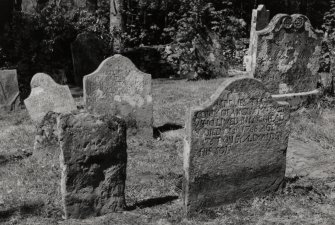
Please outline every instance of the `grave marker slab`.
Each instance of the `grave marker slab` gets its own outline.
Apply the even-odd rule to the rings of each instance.
[[[285,177],[286,155],[289,133],[289,108],[287,103],[279,103],[273,100],[270,94],[261,82],[255,79],[243,77],[227,79],[219,88],[209,101],[202,106],[191,108],[187,116],[186,127],[186,136],[184,146],[184,169],[183,198],[186,215],[191,216],[203,208],[217,206],[234,201],[241,198],[247,198],[257,195],[262,195],[277,190],[281,185]]]
[[[272,94],[281,94],[307,92],[314,91],[317,87],[317,83],[319,79],[318,71],[319,67],[319,60],[321,52],[321,33],[314,30],[308,18],[299,14],[289,15],[283,14],[279,14],[274,17],[266,28],[257,32],[257,56],[254,74],[254,78],[261,80]]]
[[[81,219],[93,216],[98,216],[125,209],[125,187],[127,159],[126,126],[124,120],[107,115],[103,116],[93,115],[83,112],[69,114],[61,115],[57,123],[57,127],[59,135],[60,151],[60,164],[62,172],[61,179],[61,189],[65,218],[72,218]]]
[[[96,71],[91,74],[84,77],[84,99],[86,107],[89,112],[100,114],[109,114],[122,116],[126,120],[128,128],[133,128],[137,131],[142,131],[152,137],[152,130],[153,110],[151,90],[151,75],[144,73],[137,69],[135,65],[126,57],[119,55],[115,55],[104,60]]]
[[[250,33],[250,39],[249,43],[248,56],[245,56],[246,70],[247,72],[251,72],[255,66],[256,60],[256,56],[257,42],[256,31],[262,30],[263,29],[269,24],[270,12],[264,5],[259,5],[257,9],[253,9],[252,11],[252,15]]]
[[[25,104],[30,116],[33,121],[40,123],[46,114],[50,111],[58,113],[65,113],[73,111],[77,109],[69,88],[65,85],[60,85],[54,82],[54,81],[48,74],[38,73],[34,75],[31,81],[31,88],[32,88],[30,96],[26,99],[24,101]]]
[[[0,70],[0,112],[4,112],[14,110],[18,105],[20,100],[19,99],[19,91],[17,78],[17,74],[16,70]]]

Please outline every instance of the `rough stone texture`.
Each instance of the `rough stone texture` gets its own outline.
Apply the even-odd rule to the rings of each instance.
[[[71,48],[73,64],[74,72],[74,81],[76,85],[82,87],[83,85],[83,77],[91,73],[97,69],[101,62],[104,58],[105,53],[105,49],[103,41],[93,34],[89,33],[82,33],[77,36],[75,41],[71,44]]]
[[[6,112],[8,111],[15,110],[18,106],[20,102],[19,95],[19,91],[17,78],[17,74],[16,70],[0,70],[0,112]]]
[[[39,160],[43,162],[44,161],[48,161],[48,163],[51,163],[51,161],[56,165],[58,165],[59,155],[60,152],[58,140],[57,125],[57,117],[61,116],[60,115],[59,113],[52,112],[48,112],[45,116],[42,121],[37,127],[37,132],[35,138],[33,156],[37,158]]]
[[[60,113],[65,113],[70,112],[76,110],[76,105],[69,89],[68,86],[59,85],[53,81],[53,80],[48,74],[38,73],[34,75],[31,81],[31,92],[30,96],[26,99],[24,101],[26,107],[32,120],[38,123],[40,123],[46,114],[50,111]]]
[[[84,100],[88,111],[93,113],[102,114],[109,114],[122,116],[126,121],[129,129],[134,129],[138,132],[143,132],[152,137],[152,132],[153,111],[151,89],[151,74],[146,74],[137,69],[135,65],[126,57],[119,55],[115,55],[104,60],[96,71],[91,74],[84,77]]]
[[[257,9],[253,9],[252,14],[251,22],[250,35],[249,47],[248,52],[248,56],[245,56],[244,60],[247,72],[251,72],[255,66],[256,58],[257,42],[256,31],[262,30],[263,29],[269,24],[270,12],[264,5],[259,5]]]
[[[260,79],[272,94],[280,94],[304,92],[312,91],[316,89],[319,78],[318,72],[319,66],[319,61],[321,50],[321,34],[315,31],[312,27],[308,18],[299,14],[295,14],[290,16],[285,14],[277,14],[271,21],[267,28],[257,32],[257,58],[255,70],[253,74],[256,79]]]
[[[61,152],[60,161],[62,173],[61,184],[61,190],[64,210],[66,218],[86,218],[92,216],[97,216],[116,211],[121,210],[125,208],[125,188],[127,157],[126,128],[125,122],[118,118],[106,115],[102,116],[92,115],[87,113],[63,114],[58,121],[57,125],[59,136]]]
[[[271,95],[260,81],[247,77],[242,78],[231,78],[222,83],[210,100],[202,106],[191,108],[186,120],[186,136],[184,146],[184,172],[183,195],[184,205],[187,216],[191,216],[201,209],[232,202],[241,198],[247,198],[268,193],[274,191],[280,187],[284,179],[285,173],[286,153],[289,134],[289,119],[288,104],[284,102],[278,103],[272,99]]]

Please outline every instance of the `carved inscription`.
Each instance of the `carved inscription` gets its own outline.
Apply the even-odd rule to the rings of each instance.
[[[184,180],[183,189],[186,214],[191,215],[205,207],[210,207],[228,203],[241,198],[247,198],[277,190],[285,178],[286,154],[289,132],[289,119],[288,104],[275,102],[270,94],[261,81],[250,78],[242,77],[225,80],[213,96],[210,101],[201,106],[191,108],[186,124],[186,134],[184,149]]]
[[[201,149],[197,151],[199,158],[208,155],[222,155],[229,154],[233,148],[240,144],[254,142],[262,142],[282,140],[284,133],[277,127],[282,127],[286,122],[285,111],[285,107],[283,106],[274,109],[272,104],[269,100],[270,96],[258,99],[250,99],[246,93],[228,93],[225,97],[216,101],[211,110],[202,111],[195,113],[192,123],[193,131],[193,135],[198,137],[194,146],[199,146]]]

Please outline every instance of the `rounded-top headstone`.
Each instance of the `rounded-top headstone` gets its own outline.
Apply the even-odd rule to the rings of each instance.
[[[128,58],[118,54],[113,56],[108,58],[102,62],[96,71],[84,77],[84,99],[87,110],[92,113],[101,114],[99,115],[108,114],[115,115],[123,117],[126,120],[128,128],[134,128],[137,133],[142,131],[152,137],[152,128],[153,112],[151,89],[151,75],[141,72]]]
[[[31,81],[31,88],[32,88],[30,96],[24,100],[25,105],[32,120],[38,123],[40,123],[48,112],[67,113],[76,110],[77,108],[68,86],[64,85],[60,85],[55,82],[49,75],[42,73],[38,73],[34,75]]]
[[[289,120],[288,103],[278,103],[272,99],[271,95],[261,82],[255,79],[242,77],[229,79],[222,83],[216,92],[207,103],[201,106],[191,108],[187,116],[186,127],[186,137],[184,147],[184,174],[183,195],[186,214],[190,217],[203,208],[229,203],[241,198],[248,198],[258,195],[262,195],[277,190],[284,180],[286,164],[286,152],[289,134]]]

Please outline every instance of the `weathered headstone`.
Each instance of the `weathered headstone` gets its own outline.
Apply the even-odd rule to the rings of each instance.
[[[97,216],[116,211],[121,210],[125,208],[125,186],[127,159],[126,126],[124,120],[114,117],[106,115],[104,116],[92,115],[85,113],[63,114],[59,119],[57,125],[59,136],[61,153],[60,157],[60,161],[62,173],[61,184],[61,190],[64,210],[66,218],[86,218],[92,216]]]
[[[128,128],[130,129],[134,128],[137,132],[142,132],[152,137],[152,130],[153,110],[151,90],[151,74],[146,74],[137,69],[135,65],[126,57],[119,55],[115,55],[104,60],[96,71],[91,74],[84,77],[84,99],[86,107],[89,112],[100,114],[109,114],[122,116],[126,120]]]
[[[319,79],[318,71],[319,67],[319,61],[321,50],[321,33],[314,30],[308,18],[299,14],[289,15],[283,14],[279,14],[274,17],[266,28],[257,32],[257,59],[254,73],[254,78],[261,80],[272,94],[281,94],[307,92],[315,90]]]
[[[247,72],[251,72],[253,67],[255,66],[256,60],[256,51],[257,47],[256,32],[263,29],[269,24],[270,12],[264,5],[259,5],[257,9],[253,9],[252,14],[250,32],[250,36],[248,54],[249,55],[245,56],[244,61],[246,69]]]
[[[187,216],[191,216],[203,208],[217,206],[234,201],[241,198],[247,198],[257,195],[262,195],[274,191],[280,187],[284,179],[286,164],[286,155],[289,133],[289,119],[288,104],[284,102],[279,103],[273,100],[271,95],[259,80],[243,77],[241,78],[227,79],[219,88],[209,101],[200,107],[193,107],[187,116],[184,155],[184,174],[183,193],[184,205]]]
[[[92,73],[99,65],[104,58],[105,52],[105,47],[103,41],[95,35],[91,33],[82,33],[77,36],[75,41],[71,44],[71,48],[73,64],[74,72],[74,81],[76,85],[82,87],[83,85],[83,77],[88,74]]]
[[[46,114],[50,111],[60,113],[65,113],[73,111],[77,109],[74,100],[71,95],[71,93],[68,86],[59,85],[53,81],[53,80],[48,74],[38,73],[34,75],[31,81],[31,92],[30,96],[26,99],[24,101],[26,107],[32,120],[36,122],[40,123]]]
[[[0,70],[0,112],[3,111],[8,111],[13,110],[18,107],[20,101],[19,96],[19,91],[17,78],[17,74],[16,70]]]

